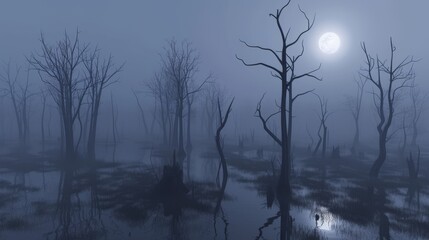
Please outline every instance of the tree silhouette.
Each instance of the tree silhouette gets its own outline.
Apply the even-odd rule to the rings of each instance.
[[[24,81],[20,79],[21,66],[20,68],[18,65],[13,73],[10,60],[4,67],[3,74],[0,74],[0,81],[4,83],[5,87],[1,88],[0,89],[10,97],[13,108],[18,130],[18,136],[21,147],[25,145],[28,137],[29,131],[29,99],[36,94],[31,92],[29,82],[29,75],[30,69],[27,69],[27,73],[26,77]]]
[[[367,82],[367,79],[360,76],[359,75],[359,79],[354,79],[357,89],[356,87],[356,92],[354,97],[348,97],[347,100],[346,104],[350,111],[353,117],[355,128],[351,151],[354,153],[357,151],[360,146],[360,126],[359,122],[361,114],[362,104],[364,89],[365,86]]]
[[[395,59],[396,47],[394,46],[392,38],[390,38],[390,55],[389,59],[384,61],[380,60],[378,56],[375,58],[371,56],[366,47],[365,42],[361,43],[361,47],[365,57],[365,65],[361,70],[360,75],[366,79],[372,84],[373,88],[372,94],[374,103],[379,120],[377,125],[378,139],[378,147],[379,145],[378,155],[371,168],[369,173],[370,177],[377,178],[381,168],[385,161],[387,156],[386,144],[390,138],[389,131],[390,128],[395,115],[395,108],[398,101],[400,101],[399,95],[402,89],[410,86],[410,82],[413,78],[414,74],[413,69],[413,64],[416,62],[413,57],[406,57],[398,63],[395,63]],[[383,73],[386,78],[383,78]]]
[[[39,72],[41,79],[48,87],[49,93],[53,98],[58,107],[65,137],[66,159],[73,159],[76,155],[76,150],[74,132],[74,125],[77,119],[85,97],[90,85],[90,81],[86,78],[79,74],[80,68],[83,62],[88,49],[88,44],[81,44],[79,37],[78,30],[73,39],[65,32],[64,38],[53,45],[49,45],[46,41],[43,35],[41,35],[41,54],[32,54],[28,59],[33,68]]]
[[[83,63],[85,68],[85,76],[89,82],[88,96],[89,100],[89,129],[87,145],[87,157],[91,159],[95,159],[95,144],[99,110],[104,89],[117,81],[116,75],[123,69],[123,65],[116,67],[113,62],[113,58],[111,55],[106,58],[102,57],[99,49],[95,49],[89,54],[85,55]]]
[[[320,66],[312,70],[298,74],[295,67],[304,54],[304,45],[301,41],[301,50],[298,55],[292,55],[289,51],[299,43],[302,37],[312,29],[315,19],[310,20],[305,12],[299,8],[306,21],[306,28],[295,37],[291,39],[290,34],[290,28],[285,33],[284,28],[281,22],[281,17],[284,10],[289,6],[291,1],[289,0],[285,5],[274,13],[268,15],[274,18],[281,40],[281,51],[256,45],[251,45],[244,41],[241,41],[246,47],[263,51],[271,54],[275,59],[276,65],[262,62],[249,63],[237,56],[235,57],[246,66],[252,67],[255,66],[261,66],[271,71],[271,75],[281,81],[281,93],[280,110],[272,114],[265,118],[261,112],[261,106],[262,98],[257,107],[257,116],[261,121],[266,132],[281,146],[282,152],[280,175],[278,188],[282,190],[290,191],[291,155],[291,136],[293,112],[292,109],[293,103],[296,98],[310,92],[309,91],[298,94],[295,96],[292,95],[292,86],[295,81],[302,78],[307,77],[319,80],[322,80],[314,75],[320,68]],[[280,114],[281,137],[276,136],[267,126],[267,122],[272,116]]]

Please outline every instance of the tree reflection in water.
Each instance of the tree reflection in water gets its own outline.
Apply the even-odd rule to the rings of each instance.
[[[54,231],[47,234],[48,239],[59,239],[63,240],[74,239],[96,239],[106,235],[106,230],[101,217],[101,210],[99,202],[98,189],[98,182],[97,171],[95,167],[91,167],[85,172],[81,172],[83,176],[76,177],[78,171],[71,169],[61,171],[55,215],[54,216]],[[88,196],[84,190],[89,190],[89,205],[82,198]]]
[[[226,187],[227,185],[228,178],[224,178],[223,181],[224,181],[221,186],[222,186],[218,193],[218,195],[214,209],[213,216],[213,220],[214,238],[212,239],[217,239],[218,235],[217,226],[217,219],[219,218],[218,214],[220,213],[221,215],[220,217],[222,221],[224,228],[223,232],[224,238],[226,240],[228,239],[228,226],[229,224],[226,215],[222,206],[222,201],[224,200]]]
[[[5,171],[0,182],[0,228],[7,239],[26,239],[25,234],[35,234],[35,238],[48,239],[109,239],[149,237],[149,239],[203,239],[208,237],[218,240],[234,238],[273,239],[328,239],[335,237],[346,239],[397,239],[427,236],[427,197],[426,178],[409,182],[407,177],[399,179],[393,177],[374,182],[359,178],[344,178],[342,174],[337,172],[338,167],[326,164],[326,168],[320,167],[316,161],[307,160],[315,168],[307,168],[299,172],[292,183],[292,194],[277,191],[277,176],[264,169],[253,175],[239,175],[245,171],[234,165],[227,184],[221,183],[217,186],[214,182],[215,174],[207,178],[207,183],[192,171],[188,172],[186,161],[179,164],[183,172],[182,180],[190,192],[180,194],[169,189],[162,194],[156,190],[159,180],[148,167],[140,162],[126,163],[96,162],[92,164],[86,163],[81,166],[58,171],[58,166],[48,161],[43,166],[34,159],[34,170],[22,171],[21,163],[14,161],[2,163],[12,171]],[[245,219],[240,211],[244,200],[250,210],[243,215],[255,218]],[[245,166],[253,172],[256,168],[252,165],[261,163],[245,159]],[[266,209],[256,209],[261,202],[265,202]],[[213,163],[213,169],[207,170],[215,173],[219,165]],[[194,161],[194,169],[199,167],[199,158],[195,156],[198,161]],[[240,181],[248,176],[258,176],[253,179]],[[315,222],[316,213],[320,219]],[[45,218],[52,218],[52,223]],[[259,197],[254,195],[257,190]]]

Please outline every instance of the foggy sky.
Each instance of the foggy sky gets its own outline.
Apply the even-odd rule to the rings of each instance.
[[[40,50],[40,33],[44,34],[49,42],[53,43],[61,38],[65,30],[72,33],[78,28],[81,33],[81,40],[99,46],[103,51],[112,53],[117,63],[126,62],[124,70],[121,74],[121,82],[113,87],[116,96],[121,98],[120,107],[133,112],[137,110],[130,92],[132,88],[144,89],[144,82],[150,80],[160,65],[160,54],[167,39],[190,40],[201,56],[200,77],[212,72],[222,86],[228,89],[228,96],[236,96],[236,105],[241,107],[236,112],[248,114],[251,119],[257,101],[264,92],[278,94],[279,81],[271,77],[269,72],[260,68],[246,68],[235,59],[235,53],[249,61],[270,60],[270,56],[244,47],[238,40],[242,39],[252,44],[258,44],[269,47],[279,46],[279,36],[273,20],[267,15],[283,5],[287,1],[239,0],[123,0],[77,0],[73,1],[57,0],[2,0],[0,4],[0,61],[4,62],[10,59],[19,64],[26,65],[25,57]],[[306,54],[298,69],[307,70],[322,64],[322,68],[318,75],[323,78],[323,83],[308,79],[304,79],[297,84],[298,89],[315,89],[328,98],[333,109],[341,112],[343,97],[353,89],[352,79],[363,62],[363,55],[359,43],[365,41],[370,52],[385,55],[388,50],[388,40],[391,35],[398,49],[399,56],[413,55],[422,60],[415,65],[415,69],[418,83],[427,89],[427,67],[429,34],[424,26],[429,20],[429,1],[357,0],[293,0],[285,15],[284,20],[287,26],[292,26],[292,34],[304,28],[305,21],[298,11],[298,4],[311,16],[316,15],[316,21],[313,29],[305,38]],[[342,46],[338,54],[331,56],[323,55],[317,48],[318,37],[325,31],[333,31],[338,33],[342,41]],[[40,80],[34,79],[34,85],[40,84]],[[273,104],[268,98],[266,104]]]

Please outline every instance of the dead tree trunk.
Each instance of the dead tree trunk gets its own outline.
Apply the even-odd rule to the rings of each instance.
[[[179,102],[179,108],[177,113],[178,117],[178,146],[177,144],[178,150],[178,157],[181,159],[185,157],[186,155],[186,153],[184,147],[184,136],[183,131],[184,133],[183,116],[183,107],[184,109],[183,97]]]
[[[410,179],[415,180],[418,178],[420,166],[420,158],[421,152],[420,154],[420,149],[418,146],[418,150],[416,163],[414,163],[413,157],[411,152],[410,151],[409,158],[406,158],[407,166],[408,166],[409,174]]]
[[[171,136],[170,101],[172,100],[171,93],[172,89],[171,88],[171,82],[170,84],[163,70],[154,74],[154,78],[147,85],[147,86],[153,95],[155,100],[159,103],[158,111],[154,113],[160,116],[156,118],[162,133],[163,144],[166,145],[169,143],[171,144]]]
[[[417,147],[418,129],[418,124],[419,124],[422,113],[425,109],[425,103],[428,97],[428,94],[422,95],[420,91],[420,87],[415,84],[415,80],[414,78],[410,89],[410,96],[412,104],[412,120],[411,124],[412,130],[411,142],[410,143],[411,147],[415,148]]]
[[[113,143],[116,148],[117,142],[117,114],[117,107],[116,109],[114,103],[113,99],[113,95],[111,93],[111,105],[112,127],[112,131]]]
[[[406,119],[406,113],[404,113],[402,121],[402,124],[401,128],[403,136],[402,141],[402,146],[400,146],[400,152],[401,156],[403,156],[405,152],[407,145],[407,139],[408,137],[407,132]]]
[[[287,141],[289,140],[288,129],[287,104],[289,87],[296,80],[305,77],[320,79],[313,75],[313,74],[321,68],[319,67],[303,74],[296,74],[293,66],[302,56],[304,52],[304,47],[301,43],[301,53],[295,56],[290,55],[288,50],[299,42],[302,36],[311,30],[314,22],[309,19],[304,11],[300,10],[306,20],[307,25],[305,30],[300,32],[297,37],[293,38],[290,42],[289,30],[285,34],[281,21],[281,15],[283,11],[290,3],[290,0],[279,10],[269,16],[274,18],[281,40],[281,45],[280,50],[258,46],[259,45],[250,45],[243,41],[241,42],[247,47],[260,50],[271,54],[277,61],[278,67],[262,62],[248,63],[237,56],[235,57],[246,66],[262,66],[271,71],[273,76],[281,81],[280,110],[266,118],[263,117],[261,113],[261,100],[258,105],[256,113],[263,125],[264,130],[273,138],[275,142],[279,144],[281,148],[281,164],[278,188],[279,191],[283,191],[290,192],[290,177],[291,169],[290,148],[291,144]],[[267,126],[267,122],[273,115],[280,114],[281,137],[277,137]],[[286,239],[283,234],[280,239]]]
[[[187,135],[187,139],[186,150],[188,154],[192,151],[191,131],[191,121],[192,105],[194,100],[193,96],[187,98]]]
[[[61,153],[64,153],[65,147],[65,138],[64,134],[65,136],[64,125],[64,121],[62,119],[62,115],[60,110],[58,108],[60,119],[59,118],[60,126],[60,147]]]
[[[42,144],[42,149],[44,152],[45,148],[45,112],[46,106],[47,92],[46,94],[43,90],[41,94],[42,105],[41,122],[41,126]]]
[[[322,158],[325,158],[327,145],[327,127],[325,124],[323,127],[323,135],[322,150]]]
[[[95,159],[95,145],[97,129],[99,110],[104,89],[117,81],[116,76],[122,69],[123,65],[117,68],[114,65],[112,56],[109,56],[106,60],[101,57],[99,49],[95,49],[92,53],[85,56],[84,57],[85,74],[90,83],[89,90],[89,106],[90,110],[89,123],[89,129],[87,145],[87,157],[90,159]]]
[[[207,136],[210,140],[214,137],[215,129],[217,105],[216,104],[217,99],[221,99],[221,105],[222,103],[222,97],[223,99],[222,93],[218,86],[214,83],[211,83],[204,91],[204,104],[203,106],[206,119],[206,123],[207,125],[205,127],[207,132]]]
[[[287,124],[288,122],[288,142],[289,146],[288,147],[290,151],[289,152],[289,156],[291,163],[291,167],[293,167],[293,151],[291,143],[292,143],[293,120],[294,116],[293,111],[293,107],[296,100],[300,97],[310,93],[313,93],[314,89],[306,91],[299,93],[294,96],[293,93],[293,81],[289,81],[288,92],[288,107],[287,111],[288,119]],[[297,57],[293,57],[290,64],[289,65],[292,78],[296,77],[295,76],[295,64],[299,58],[299,57],[303,55],[304,51],[304,47],[303,47],[301,52]],[[316,78],[314,79],[318,80],[322,79]]]
[[[184,102],[188,97],[201,90],[202,87],[206,82],[210,76],[197,88],[191,90],[191,84],[194,79],[195,75],[198,70],[198,57],[195,50],[192,47],[190,43],[185,41],[179,46],[174,40],[169,42],[169,47],[166,49],[165,54],[162,58],[163,64],[163,73],[170,82],[172,90],[172,96],[176,103],[175,114],[172,137],[172,147],[177,149],[178,157],[182,160],[186,155],[184,145],[184,127],[183,120]]]
[[[314,93],[313,93],[318,99],[320,108],[320,112],[318,115],[320,122],[318,133],[319,140],[315,149],[312,155],[316,155],[321,144],[322,146],[322,158],[324,158],[326,154],[328,128],[326,124],[328,118],[331,114],[328,110],[327,105],[328,107],[327,101],[326,99],[322,99],[318,94]],[[322,131],[322,136],[321,134]]]
[[[176,100],[175,112],[174,117],[174,122],[172,128],[171,138],[172,138],[171,142],[171,146],[174,148],[176,148],[178,145],[178,131],[179,117],[177,113],[178,107],[179,109],[178,104],[179,106],[178,100]]]
[[[401,89],[408,86],[408,82],[414,77],[413,69],[414,59],[411,57],[407,57],[397,64],[395,64],[394,59],[396,48],[393,44],[392,38],[390,38],[390,58],[386,61],[379,60],[378,56],[374,59],[368,52],[364,41],[361,45],[365,58],[365,68],[362,69],[361,76],[370,81],[375,88],[372,94],[379,119],[378,126],[377,124],[379,150],[378,155],[371,168],[369,174],[373,178],[377,178],[381,168],[385,161],[387,156],[386,144],[390,137],[388,134],[395,114],[395,104],[398,100],[398,95]],[[388,75],[386,80],[382,80],[382,74]]]
[[[223,117],[221,108],[220,101],[218,98],[218,107],[219,121],[219,125],[217,129],[215,138],[216,144],[217,149],[219,154],[222,168],[222,184],[221,189],[225,189],[227,182],[228,176],[228,172],[226,160],[223,151],[223,146],[221,143],[221,132],[222,130],[225,126],[227,122],[231,109],[234,99],[231,101],[224,116]]]
[[[29,62],[39,73],[43,82],[47,85],[51,94],[59,109],[64,128],[66,154],[66,159],[70,160],[74,159],[76,155],[74,137],[74,125],[79,113],[85,96],[89,87],[89,82],[86,78],[82,78],[79,72],[81,66],[88,48],[87,44],[81,45],[79,39],[79,32],[77,32],[74,39],[71,39],[67,33],[65,33],[64,39],[60,41],[54,46],[49,46],[46,42],[43,35],[41,37],[41,53],[32,55],[28,60]]]
[[[346,104],[350,110],[353,117],[355,129],[351,150],[354,155],[358,150],[360,146],[360,126],[359,122],[361,113],[362,103],[363,98],[364,88],[367,82],[367,79],[360,76],[358,80],[354,79],[355,82],[357,87],[356,90],[356,95],[353,99],[353,97],[349,97],[347,100]]]
[[[25,81],[21,81],[19,76],[21,71],[21,67],[16,67],[16,72],[12,74],[11,62],[8,62],[4,68],[4,75],[0,73],[0,81],[4,82],[6,86],[5,88],[1,89],[10,97],[14,113],[16,120],[18,132],[19,145],[23,148],[26,144],[27,139],[29,132],[29,127],[28,100],[35,94],[31,94],[29,90],[29,68],[27,71],[27,76]]]

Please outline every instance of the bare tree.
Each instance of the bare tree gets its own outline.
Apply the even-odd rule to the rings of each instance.
[[[288,121],[287,119],[288,127],[287,131],[288,135],[288,140],[290,155],[290,159],[292,165],[293,161],[293,151],[291,143],[292,143],[293,122],[294,114],[294,104],[297,99],[310,93],[313,93],[314,89],[308,90],[294,95],[293,85],[295,78],[308,77],[321,81],[322,79],[311,74],[319,70],[320,66],[314,70],[309,72],[309,75],[298,75],[297,77],[295,70],[297,61],[303,56],[305,48],[304,49],[303,40],[301,43],[301,52],[296,56],[288,56],[290,61],[289,65],[290,69],[290,80],[288,86],[288,99],[287,103],[288,103],[287,111]]]
[[[192,149],[192,142],[191,138],[192,134],[191,135],[192,123],[191,125],[192,119],[192,111],[193,105],[196,100],[198,94],[203,90],[203,87],[212,77],[210,73],[204,80],[199,83],[196,82],[195,78],[192,78],[186,82],[185,91],[186,91],[185,98],[186,96],[187,117],[187,137],[186,150],[188,153],[193,150]]]
[[[163,58],[163,70],[167,79],[171,81],[173,84],[175,104],[175,112],[172,137],[172,146],[177,149],[177,153],[180,158],[185,156],[183,137],[183,113],[186,90],[187,81],[194,76],[197,69],[197,62],[198,58],[195,54],[195,51],[188,42],[183,42],[179,47],[174,40],[171,40],[168,47],[165,51],[165,55]]]
[[[221,142],[221,132],[225,126],[227,122],[229,116],[234,99],[232,99],[229,105],[225,114],[224,116],[222,113],[220,101],[219,98],[217,102],[218,107],[219,125],[216,131],[215,142],[216,140],[216,145],[220,158],[222,169],[222,184],[221,189],[225,189],[228,177],[228,173],[226,160],[223,151],[223,145]]]
[[[354,81],[356,85],[356,94],[354,97],[348,96],[347,99],[346,104],[350,110],[354,120],[355,130],[351,149],[352,153],[355,153],[356,151],[360,146],[360,126],[359,122],[361,113],[362,103],[363,98],[364,88],[367,82],[367,78],[362,78],[359,74],[359,79],[354,79]]]
[[[110,54],[109,57],[105,58],[102,57],[99,49],[95,49],[91,53],[84,56],[85,76],[89,82],[88,96],[89,104],[89,129],[87,145],[87,157],[91,159],[95,159],[95,144],[97,127],[99,110],[103,92],[104,89],[114,83],[118,80],[116,77],[118,73],[123,69],[123,65],[116,67]]]
[[[43,82],[47,85],[50,93],[58,107],[60,112],[60,116],[64,129],[66,154],[66,158],[70,160],[76,156],[75,140],[74,135],[74,124],[78,117],[85,96],[90,86],[90,81],[81,74],[81,66],[88,48],[88,44],[81,44],[79,37],[79,32],[77,31],[73,39],[65,32],[64,38],[53,45],[49,45],[46,41],[43,35],[41,35],[41,53],[37,54],[32,54],[28,59],[29,62],[39,73]]]
[[[370,177],[377,178],[381,168],[385,161],[387,156],[386,144],[390,137],[389,130],[395,115],[395,107],[399,99],[398,96],[403,88],[410,86],[409,81],[414,77],[413,68],[414,61],[413,57],[406,57],[398,63],[395,62],[396,47],[394,46],[392,38],[390,38],[390,56],[388,60],[384,61],[380,60],[378,56],[376,58],[372,57],[368,51],[364,42],[360,45],[365,56],[365,65],[361,70],[361,76],[368,80],[372,84],[373,88],[372,94],[377,114],[379,119],[377,127],[379,148],[378,155],[371,168],[369,173]],[[383,74],[387,76],[384,78]]]
[[[47,96],[47,92],[42,90],[41,93],[42,110],[41,117],[41,126],[42,142],[42,146],[43,152],[45,149],[45,139],[46,141],[45,134],[45,118],[46,106]]]
[[[186,99],[200,90],[210,77],[208,77],[199,85],[191,89],[191,83],[194,79],[195,75],[198,70],[198,57],[195,49],[193,49],[190,43],[185,41],[179,45],[172,39],[168,44],[168,48],[165,49],[165,53],[162,58],[163,64],[162,70],[165,74],[165,78],[172,83],[172,95],[175,101],[175,110],[172,137],[172,146],[177,149],[177,155],[181,158],[186,155],[184,148],[184,131],[183,116],[184,106]]]
[[[313,155],[316,155],[320,147],[321,144],[322,146],[322,158],[324,158],[326,153],[327,141],[328,128],[326,124],[328,118],[331,114],[331,112],[328,112],[328,104],[327,99],[322,99],[319,95],[314,93],[314,94],[317,98],[319,102],[320,109],[320,113],[318,115],[320,122],[318,130],[318,137],[319,139],[313,152]]]
[[[412,105],[411,112],[411,121],[412,133],[410,146],[414,148],[417,147],[417,143],[418,133],[419,128],[418,127],[422,113],[425,109],[425,103],[428,98],[428,94],[422,94],[422,93],[418,85],[415,84],[415,79],[413,79],[410,90],[410,97]]]
[[[0,74],[0,79],[5,85],[3,91],[10,97],[12,104],[16,120],[18,131],[18,135],[19,141],[22,146],[26,144],[27,139],[29,131],[29,99],[35,94],[30,92],[29,85],[29,69],[27,69],[27,75],[24,81],[20,80],[20,76],[21,68],[17,66],[13,73],[10,60],[4,67],[3,74]]]
[[[113,94],[111,93],[110,97],[111,103],[111,107],[112,125],[112,131],[113,143],[116,148],[117,143],[117,139],[118,131],[117,126],[118,110],[117,105],[114,104],[113,98]]]
[[[210,140],[214,137],[215,129],[215,124],[218,125],[215,115],[216,115],[217,107],[217,100],[220,100],[222,106],[223,95],[222,97],[222,92],[219,87],[216,83],[211,83],[204,89],[203,94],[202,109],[203,107],[204,114],[206,121],[206,126],[204,127],[207,132],[207,135]]]
[[[186,130],[187,128],[187,133],[186,142],[187,140],[186,147],[186,151],[188,154],[192,151],[191,130],[191,126],[192,108],[195,98],[195,94],[191,94],[193,95],[189,95],[186,99],[187,113],[187,125]],[[187,86],[186,88],[187,90],[185,91],[189,92],[189,86]]]
[[[402,144],[399,149],[401,155],[404,155],[407,145],[407,137],[408,139],[407,128],[408,130],[409,126],[407,126],[407,123],[406,118],[408,113],[406,112],[408,111],[403,111],[402,114],[402,120],[400,129],[402,132]]]
[[[168,86],[165,80],[162,72],[155,74],[154,78],[147,85],[147,86],[153,95],[155,99],[155,101],[159,106],[155,112],[155,116],[162,131],[163,141],[164,144],[167,144],[168,140],[167,135],[169,134],[167,129],[168,121],[171,119],[168,117],[169,113],[169,102],[170,100],[168,92]],[[157,114],[160,117],[156,117]]]
[[[421,154],[420,149],[417,145],[417,157],[416,162],[414,162],[412,153],[410,151],[409,156],[409,158],[406,158],[406,160],[409,172],[409,178],[410,176],[411,180],[415,180],[418,178],[420,167],[420,160]]]
[[[261,100],[257,107],[257,115],[260,119],[266,132],[282,147],[282,157],[280,175],[278,189],[290,191],[291,156],[291,148],[289,131],[292,126],[292,110],[291,106],[295,97],[291,95],[292,91],[292,84],[298,79],[306,77],[321,80],[313,74],[320,69],[320,66],[310,71],[300,74],[296,73],[295,66],[304,53],[304,45],[301,41],[301,51],[295,56],[290,53],[293,47],[297,45],[303,36],[310,31],[314,23],[314,17],[312,21],[308,18],[306,13],[299,8],[299,10],[303,15],[306,21],[306,28],[293,38],[290,37],[290,28],[285,32],[281,22],[281,17],[284,10],[290,4],[290,0],[282,8],[277,10],[276,13],[268,15],[274,18],[281,40],[281,47],[280,51],[271,48],[263,47],[256,45],[251,45],[243,41],[241,42],[249,48],[260,50],[271,54],[274,58],[279,67],[263,62],[249,63],[236,56],[245,66],[261,66],[266,68],[271,71],[273,76],[281,81],[281,93],[280,110],[265,119],[261,113]],[[267,126],[267,122],[272,116],[280,113],[280,118],[281,134],[280,138],[273,133]],[[286,111],[288,106],[290,111]],[[289,117],[286,113],[289,112]]]

